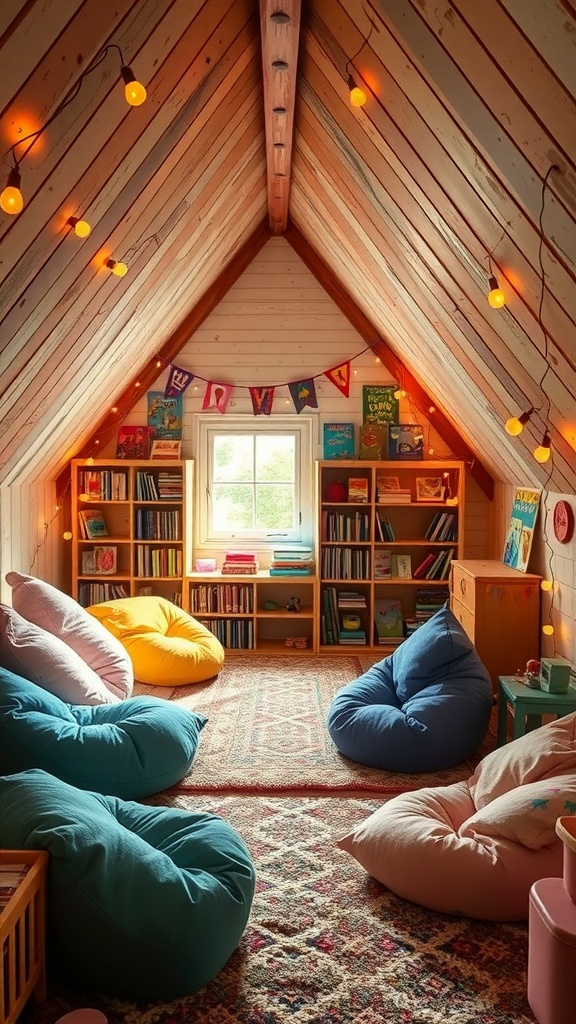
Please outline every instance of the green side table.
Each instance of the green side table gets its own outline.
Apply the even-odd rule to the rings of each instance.
[[[507,710],[510,705],[513,719],[512,739],[515,739],[524,735],[527,730],[527,716],[539,718],[537,725],[541,725],[542,715],[547,714],[560,718],[576,710],[576,688],[571,685],[566,694],[553,693],[531,688],[513,676],[499,676],[499,688],[497,722],[497,747],[505,745],[507,738]]]

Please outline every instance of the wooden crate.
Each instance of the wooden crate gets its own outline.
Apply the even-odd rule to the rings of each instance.
[[[0,850],[0,866],[10,864],[26,865],[28,870],[6,903],[0,905],[0,950],[3,958],[0,973],[0,1024],[14,1024],[32,992],[38,1002],[46,996],[45,961],[45,886],[49,854],[44,851],[14,850]]]

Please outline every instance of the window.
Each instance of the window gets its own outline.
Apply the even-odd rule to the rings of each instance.
[[[221,543],[224,547],[231,541],[275,545],[288,542],[311,544],[313,535],[312,458],[315,422],[311,417],[277,417],[262,424],[255,422],[255,417],[229,416],[217,421],[211,416],[198,416],[197,471],[198,484],[197,523],[197,545]]]

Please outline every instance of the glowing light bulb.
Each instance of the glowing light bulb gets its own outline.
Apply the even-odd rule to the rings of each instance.
[[[547,592],[552,590],[553,586],[553,582],[547,579],[543,579],[540,584],[541,590]]]
[[[489,286],[488,301],[492,308],[502,308],[505,304],[505,297],[503,292],[499,287],[497,279],[492,275],[489,280]]]
[[[525,425],[532,415],[533,409],[531,409],[527,412],[522,413],[520,417],[512,417],[507,420],[505,424],[505,431],[512,436],[518,436],[522,431]]]
[[[543,464],[547,462],[551,455],[551,440],[547,430],[546,430],[541,443],[534,451],[533,455],[537,462]]]
[[[398,388],[394,393],[394,398],[398,400],[400,400],[406,397],[407,393],[404,389],[400,388]]]
[[[6,187],[0,195],[0,208],[5,212],[12,215],[20,213],[24,205],[23,197],[20,190],[21,178],[20,174],[15,167],[9,173]]]
[[[70,217],[67,222],[74,230],[75,234],[80,238],[87,238],[91,231],[91,228],[87,221],[74,217]]]
[[[542,633],[547,636],[552,636],[554,633],[554,629],[553,625],[549,624],[547,624],[542,627]]]
[[[63,534],[63,539],[69,542],[72,538],[72,533],[69,531],[65,531]]]
[[[137,81],[131,69],[124,65],[121,69],[121,75],[125,85],[125,97],[130,106],[138,106],[144,103],[147,97],[147,93],[145,88],[141,83]]]
[[[91,496],[87,493],[82,493],[78,495],[80,501],[85,502],[89,501]]]
[[[367,96],[363,89],[357,86],[352,76],[349,76],[348,81],[348,87],[350,91],[349,95],[349,99],[352,106],[359,108],[365,105],[367,101]]]
[[[127,273],[128,268],[125,263],[110,259],[106,261],[106,266],[115,276],[122,277]]]
[[[88,457],[86,460],[86,465],[93,465],[94,463],[94,458],[92,457]]]

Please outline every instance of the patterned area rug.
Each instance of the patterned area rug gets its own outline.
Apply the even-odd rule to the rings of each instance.
[[[333,745],[326,727],[328,710],[337,691],[363,673],[360,663],[356,657],[270,658],[230,658],[214,682],[172,689],[138,685],[135,692],[164,697],[207,715],[208,722],[202,733],[198,752],[190,771],[175,791],[193,792],[228,791],[261,793],[311,791],[334,791],[395,793],[432,785],[444,785],[469,778],[479,759],[493,747],[493,736],[488,737],[485,745],[475,757],[452,769],[416,775],[391,773],[358,765],[341,756]]]
[[[384,1024],[535,1024],[526,999],[527,925],[523,924],[494,924],[435,913],[399,899],[369,877],[352,858],[335,848],[335,838],[380,805],[374,798],[246,797],[175,796],[148,801],[219,813],[241,832],[257,865],[257,889],[248,927],[238,949],[218,977],[196,995],[166,1004],[119,1001],[90,992],[69,989],[49,980],[48,1002],[38,1005],[29,1002],[19,1024],[52,1024],[64,1013],[84,1006],[102,1010],[112,1024]]]

